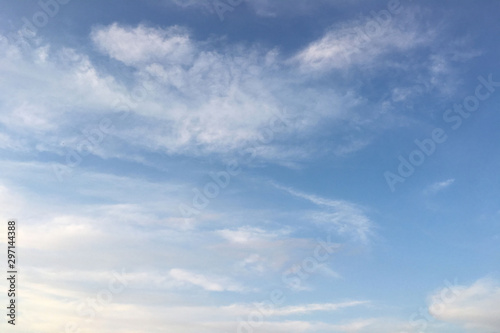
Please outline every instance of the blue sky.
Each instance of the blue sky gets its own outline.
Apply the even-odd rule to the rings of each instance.
[[[20,267],[18,332],[254,332],[489,333],[499,331],[500,285],[498,266],[500,241],[499,170],[500,85],[497,1],[440,1],[293,0],[287,1],[253,0],[137,0],[117,1],[44,0],[0,3],[0,182],[1,220],[18,219]],[[1,241],[6,247],[5,229]]]

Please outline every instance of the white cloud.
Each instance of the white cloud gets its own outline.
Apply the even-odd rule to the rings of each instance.
[[[5,129],[4,134],[6,141],[0,145],[15,151],[44,151],[60,153],[62,142],[69,143],[87,126],[85,122],[103,110],[116,111],[116,103],[120,100],[128,103],[130,99],[125,93],[125,89],[110,76],[99,73],[87,57],[68,49],[51,49],[47,45],[22,49],[5,41],[6,47],[1,51],[0,72],[5,79],[0,84],[0,98],[2,105],[0,112],[0,123]]]
[[[489,333],[498,331],[500,327],[500,317],[497,310],[500,309],[500,285],[497,280],[490,278],[485,278],[479,280],[468,286],[458,286],[455,288],[446,288],[437,292],[431,296],[431,301],[429,307],[429,312],[436,318],[443,321],[461,326],[472,332],[484,332]]]
[[[427,187],[428,188],[424,191],[429,194],[434,194],[443,190],[444,190],[452,185],[455,181],[455,179],[448,179],[448,180],[437,182]]]
[[[273,51],[255,49],[251,50],[238,46],[229,46],[222,50],[214,50],[211,42],[203,42],[193,41],[185,30],[178,27],[155,29],[142,26],[131,28],[114,24],[108,27],[95,28],[92,34],[94,42],[98,45],[99,49],[113,58],[135,68],[137,86],[145,87],[145,98],[140,109],[133,110],[143,119],[136,119],[134,128],[123,128],[115,134],[126,141],[145,149],[162,150],[172,153],[228,152],[245,147],[259,138],[262,130],[281,109],[280,103],[271,93],[266,83],[265,70],[272,70],[276,63],[273,59]],[[132,50],[127,49],[129,45],[133,45]]]
[[[137,66],[143,64],[158,62],[172,64],[187,64],[191,62],[195,50],[188,33],[184,29],[175,26],[164,29],[159,29],[151,28],[141,25],[135,28],[123,27],[115,24],[98,29],[94,29],[91,35],[93,41],[103,53],[107,54],[111,57],[128,65]]]
[[[187,31],[177,27],[164,29],[148,28],[144,26],[128,27],[115,24],[109,27],[102,27],[93,29],[93,38],[99,49],[113,58],[135,68],[135,87],[145,87],[146,97],[139,108],[135,108],[134,128],[120,127],[115,134],[122,140],[142,149],[182,154],[233,153],[251,147],[257,157],[267,161],[294,166],[294,159],[302,159],[314,153],[311,149],[300,146],[287,144],[286,140],[297,134],[308,140],[314,136],[314,129],[325,121],[354,119],[352,108],[359,105],[361,101],[353,91],[340,93],[332,89],[321,91],[314,89],[293,87],[290,82],[303,80],[294,69],[295,64],[284,64],[277,49],[264,49],[259,46],[225,45],[215,50],[215,40],[203,41],[194,41]],[[368,144],[370,140],[357,140],[355,143],[338,149],[338,153],[357,151]],[[171,54],[170,45],[180,42],[182,55]],[[126,42],[134,45],[137,50],[132,53],[120,46]],[[276,116],[287,125],[274,128]],[[264,136],[268,136],[269,128],[273,132],[270,141],[260,140]],[[306,115],[303,111],[304,107],[310,110]],[[370,117],[364,117],[367,124]]]

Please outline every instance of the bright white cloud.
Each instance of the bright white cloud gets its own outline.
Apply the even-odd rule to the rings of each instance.
[[[498,310],[500,307],[500,284],[497,280],[490,278],[485,278],[479,280],[468,286],[458,286],[455,288],[446,288],[437,292],[431,296],[431,301],[429,307],[429,312],[437,319],[462,326],[471,332],[496,332],[500,327],[500,318]]]

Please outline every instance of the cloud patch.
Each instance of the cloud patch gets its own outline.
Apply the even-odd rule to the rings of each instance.
[[[456,179],[448,179],[448,180],[437,182],[431,185],[426,188],[425,193],[430,194],[435,194],[446,189],[454,184],[455,180]]]
[[[450,323],[456,324],[463,327],[471,332],[486,332],[484,333],[496,332],[500,327],[500,318],[498,310],[500,307],[500,284],[497,279],[489,278],[483,278],[468,286],[459,286],[452,291],[454,295],[449,295],[450,301],[445,302],[440,301],[443,294],[447,295],[451,293],[449,289],[441,290],[431,296],[431,302],[429,307],[429,311],[431,315],[440,320]]]
[[[377,63],[381,56],[394,52],[404,52],[426,44],[432,41],[434,34],[432,30],[421,30],[410,12],[404,11],[400,6],[398,10],[391,12],[385,9],[377,13],[373,12],[370,17],[350,21],[329,30],[319,39],[311,43],[303,49],[292,59],[305,71],[320,72],[350,68],[352,66],[371,66]]]

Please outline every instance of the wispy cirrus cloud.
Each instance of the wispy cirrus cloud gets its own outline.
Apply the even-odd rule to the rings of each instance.
[[[233,281],[231,281],[227,278],[214,276],[207,276],[203,274],[198,273],[194,273],[186,270],[176,268],[169,271],[169,277],[178,283],[184,284],[185,283],[200,287],[208,291],[213,291],[217,292],[226,291],[232,291],[239,292],[247,290],[240,285]]]
[[[320,197],[315,195],[309,194],[287,187],[272,183],[277,188],[284,191],[293,196],[304,199],[323,209],[307,214],[312,220],[333,229],[337,233],[351,238],[351,239],[360,241],[363,243],[368,243],[374,234],[373,230],[374,226],[373,222],[368,218],[362,207],[351,202],[340,200],[334,200]]]
[[[254,227],[248,226],[238,228],[237,230],[232,230],[228,229],[218,230],[217,233],[222,237],[233,243],[244,243],[266,241],[279,238],[283,238],[291,232],[288,230],[272,231]]]

